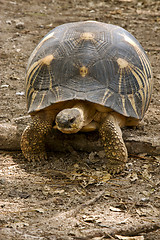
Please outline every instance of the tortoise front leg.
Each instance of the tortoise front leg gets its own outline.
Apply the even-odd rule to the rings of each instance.
[[[47,154],[45,150],[45,140],[46,136],[50,131],[52,128],[52,121],[50,117],[50,116],[42,114],[38,114],[32,117],[32,123],[28,126],[27,126],[22,135],[21,140],[21,149],[26,159],[30,161],[45,160],[47,159]]]
[[[109,114],[102,123],[100,127],[99,131],[106,154],[107,158],[107,162],[106,166],[109,172],[113,174],[120,172],[124,167],[128,157],[127,150],[124,142],[122,137],[122,133],[118,122],[115,116],[113,116],[110,114]]]

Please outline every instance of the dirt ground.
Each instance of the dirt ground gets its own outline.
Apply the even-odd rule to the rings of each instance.
[[[75,239],[79,240],[124,239],[117,236],[142,236],[134,239],[156,240],[160,239],[160,180],[159,176],[160,170],[160,156],[152,154],[148,156],[147,151],[142,154],[130,157],[123,172],[115,176],[110,176],[101,162],[102,151],[98,153],[94,152],[89,153],[76,151],[49,153],[49,161],[41,162],[34,165],[25,161],[20,151],[14,152],[8,152],[1,150],[0,155],[0,240],[30,240],[34,239],[47,240],[68,240]],[[154,87],[152,100],[149,109],[144,118],[144,129],[145,135],[149,134],[154,135],[160,134],[160,75],[159,71],[160,53],[160,0],[122,0],[100,1],[94,0],[90,1],[50,0],[14,0],[10,1],[0,0],[0,122],[8,122],[13,118],[27,115],[24,92],[24,84],[25,70],[29,56],[41,38],[50,30],[58,25],[68,22],[87,20],[95,20],[118,25],[131,32],[139,41],[147,52],[152,65],[154,77]]]

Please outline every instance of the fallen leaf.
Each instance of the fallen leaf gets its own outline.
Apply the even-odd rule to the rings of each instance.
[[[111,175],[109,173],[105,174],[101,179],[101,182],[106,182],[110,180]]]
[[[152,176],[153,175],[149,174],[147,169],[145,169],[142,173],[143,178],[147,180],[150,180]]]
[[[133,173],[129,173],[126,178],[127,180],[129,178],[131,182],[133,182],[137,180],[138,178],[137,173],[135,172],[131,172]]]

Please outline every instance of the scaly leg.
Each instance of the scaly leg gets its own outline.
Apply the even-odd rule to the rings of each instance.
[[[100,127],[99,131],[106,154],[107,158],[107,162],[106,166],[109,172],[113,174],[120,172],[124,167],[128,157],[127,150],[124,142],[122,137],[122,133],[117,120],[115,117],[110,114],[109,114],[102,123]]]
[[[21,148],[24,155],[27,160],[31,161],[46,160],[47,158],[47,154],[45,150],[45,138],[46,136],[52,128],[52,121],[50,117],[51,116],[46,115],[38,114],[33,117],[32,118],[32,123],[28,126],[27,126],[22,135],[21,140]]]

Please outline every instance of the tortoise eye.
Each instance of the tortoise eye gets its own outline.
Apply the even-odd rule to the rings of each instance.
[[[71,120],[70,118],[70,122],[71,124],[74,123],[74,122],[76,119],[74,116]]]

